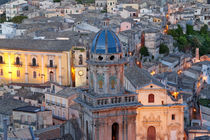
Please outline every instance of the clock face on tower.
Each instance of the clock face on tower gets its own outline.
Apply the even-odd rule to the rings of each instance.
[[[81,70],[78,72],[79,76],[83,76],[84,74],[85,73]]]

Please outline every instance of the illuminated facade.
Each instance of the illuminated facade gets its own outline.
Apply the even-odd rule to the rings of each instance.
[[[138,93],[138,101],[143,105],[137,109],[136,124],[136,140],[182,140],[184,137],[184,108],[183,101],[181,97],[178,92],[169,92],[160,82],[155,79],[146,71],[137,67],[129,67],[125,72],[124,84],[125,88],[134,92]]]
[[[80,118],[82,129],[84,133],[85,140],[105,140],[109,139],[114,140],[182,140],[184,137],[184,108],[183,101],[178,92],[169,92],[160,82],[155,79],[146,71],[135,66],[127,67],[124,72],[124,66],[128,60],[122,56],[121,47],[118,37],[113,32],[106,28],[97,33],[93,41],[90,53],[90,58],[88,61],[89,73],[89,89],[81,91],[78,97],[75,101],[81,105]]]
[[[74,85],[80,86],[86,84],[83,79],[83,82],[77,81],[77,76],[72,79],[73,75],[72,70],[80,72],[75,66],[81,65],[81,69],[85,69],[85,60],[86,52],[84,47],[71,47],[70,41],[46,40],[17,40],[1,40],[0,43],[1,44],[0,51],[0,83],[27,83],[42,84],[48,81],[55,82],[61,85],[72,85],[76,81],[78,82]],[[81,64],[75,64],[75,57],[72,56],[73,52],[80,53],[81,57],[80,60],[83,59]],[[84,70],[83,75],[78,77],[79,78],[83,77],[86,81],[86,70]],[[82,48],[76,50],[74,48]]]

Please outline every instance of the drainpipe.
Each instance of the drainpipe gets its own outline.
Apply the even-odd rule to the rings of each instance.
[[[33,140],[35,140],[35,138],[32,127],[30,125],[29,127],[30,132],[32,139]]]

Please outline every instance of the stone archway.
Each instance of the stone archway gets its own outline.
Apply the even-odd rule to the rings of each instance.
[[[119,140],[119,124],[117,123],[113,123],[112,128],[112,140]]]
[[[148,126],[147,133],[147,140],[156,140],[156,130],[154,126],[150,126],[149,128]]]

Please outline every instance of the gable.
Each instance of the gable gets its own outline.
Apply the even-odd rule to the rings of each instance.
[[[148,89],[166,89],[162,87],[153,83],[146,85],[142,87],[139,89],[137,90]]]

